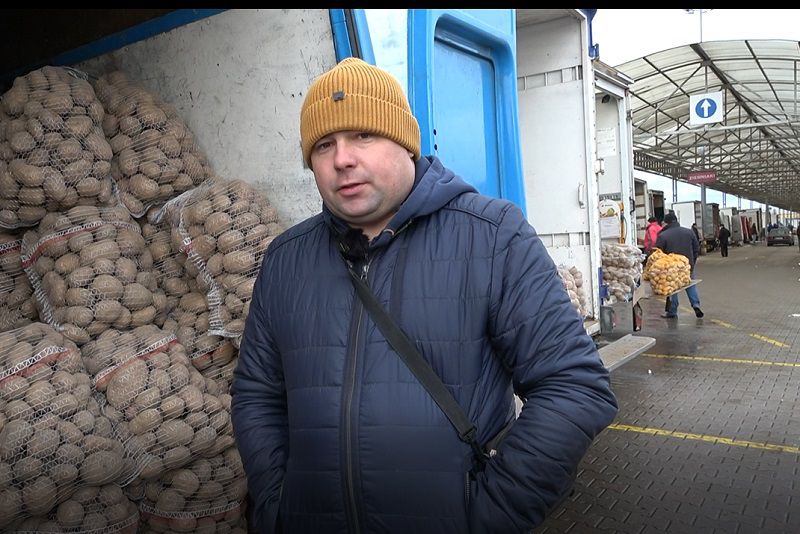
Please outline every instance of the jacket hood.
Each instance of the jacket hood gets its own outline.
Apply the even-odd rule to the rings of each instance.
[[[382,232],[369,245],[373,247],[388,243],[396,232],[412,219],[430,214],[440,209],[461,194],[469,192],[478,192],[473,186],[465,182],[462,178],[444,166],[437,156],[426,156],[419,159],[415,164],[415,180],[411,192]],[[338,233],[348,230],[348,225],[329,210],[327,206],[323,206],[323,216],[328,224]]]

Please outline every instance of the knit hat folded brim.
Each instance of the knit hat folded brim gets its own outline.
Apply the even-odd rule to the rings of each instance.
[[[318,78],[310,87],[302,108],[300,125],[303,156],[307,164],[311,167],[310,157],[312,148],[321,138],[338,131],[361,131],[373,133],[387,138],[401,145],[413,153],[416,161],[420,156],[420,132],[418,123],[411,112],[410,107],[399,83],[391,74],[356,58],[346,58],[335,67]]]

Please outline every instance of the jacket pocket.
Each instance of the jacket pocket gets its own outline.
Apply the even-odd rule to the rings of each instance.
[[[503,440],[511,430],[516,420],[517,419],[513,418],[491,439],[484,447],[484,450],[491,459],[496,453],[497,448],[498,448]]]

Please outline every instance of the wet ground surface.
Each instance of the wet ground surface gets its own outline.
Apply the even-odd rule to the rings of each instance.
[[[700,257],[697,267],[698,288],[705,317],[697,319],[682,292],[678,319],[662,319],[664,298],[643,299],[644,327],[638,334],[654,337],[657,345],[612,372],[612,384],[621,408],[615,422],[598,437],[582,462],[574,493],[535,533],[549,533],[800,533],[800,253],[797,246],[773,247],[747,245],[733,248],[725,259],[716,251]],[[617,328],[607,341],[632,332],[630,316],[625,306],[617,306]]]

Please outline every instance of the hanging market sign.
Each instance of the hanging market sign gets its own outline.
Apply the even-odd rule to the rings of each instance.
[[[703,170],[699,171],[688,171],[688,182],[694,184],[699,184],[712,183],[716,181],[716,170]]]

